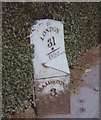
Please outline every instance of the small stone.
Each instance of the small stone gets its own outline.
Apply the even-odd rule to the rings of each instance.
[[[91,69],[86,69],[85,72],[86,73],[91,71]]]
[[[97,87],[93,89],[94,91],[98,92],[99,91],[99,87],[98,89]]]
[[[85,112],[86,110],[86,108],[81,107],[80,110],[80,112]]]
[[[80,99],[79,102],[82,103],[85,101],[82,99]]]

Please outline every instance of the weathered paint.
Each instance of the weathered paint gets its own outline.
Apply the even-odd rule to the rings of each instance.
[[[34,73],[34,77],[36,85],[36,93],[38,98],[40,98],[39,96],[41,96],[41,97],[45,95],[47,96],[48,95],[56,97],[56,96],[60,95],[61,98],[60,92],[66,93],[65,92],[67,89],[68,91],[68,85],[70,81],[70,73],[68,65],[68,62],[65,54],[64,35],[63,26],[62,22],[57,21],[48,19],[44,19],[46,20],[38,20],[36,25],[33,25],[32,30],[30,36],[31,45],[32,43],[35,47],[35,52],[33,60]],[[42,102],[41,98],[40,101],[38,102]],[[65,113],[65,111],[63,110],[64,112],[62,113]],[[41,106],[37,107],[40,108],[40,107]],[[64,105],[66,104],[65,102]]]
[[[70,73],[69,69],[68,64],[65,53],[64,41],[64,37],[63,24],[61,22],[53,20],[45,19],[47,20],[38,20],[36,25],[33,25],[32,30],[32,32],[30,36],[31,40],[31,44],[34,44],[35,46],[35,58],[33,60],[33,65],[35,70],[34,71],[35,75],[35,79],[51,77],[55,76],[59,76],[68,75],[68,78]],[[67,80],[68,82],[66,83],[69,83],[69,79]],[[34,32],[33,30],[34,28]],[[49,40],[50,38],[50,42]],[[55,38],[55,42],[54,40]],[[52,29],[49,29],[50,28]]]

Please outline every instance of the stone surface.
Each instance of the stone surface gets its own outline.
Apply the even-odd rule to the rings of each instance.
[[[65,115],[69,113],[70,113],[70,92],[67,90],[64,91],[66,92],[61,91],[60,93],[55,96],[47,95],[43,95],[37,94],[37,100],[38,98],[37,104],[38,102],[37,107],[37,112],[39,117],[47,117],[49,115],[53,115],[51,116],[60,114]]]
[[[41,117],[49,115],[62,114],[68,114],[70,111],[70,96],[69,91],[65,90],[65,89],[68,85],[70,82],[70,73],[67,58],[65,52],[64,33],[64,27],[62,22],[60,21],[55,20],[51,19],[40,19],[42,20],[37,20],[37,24],[34,24],[32,27],[30,35],[30,44],[33,45],[34,45],[34,57],[32,60],[34,71],[34,80],[36,89],[35,93],[36,93],[37,109],[38,117]]]

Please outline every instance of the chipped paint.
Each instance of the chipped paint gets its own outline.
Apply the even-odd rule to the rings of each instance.
[[[68,62],[65,53],[64,37],[64,33],[63,26],[62,22],[48,19],[44,20],[39,20],[38,19],[37,24],[33,25],[31,34],[30,36],[31,44],[35,45],[35,57],[33,60],[34,71],[34,75],[35,81],[38,81],[41,85],[41,83],[46,85],[47,81],[50,83],[50,81],[52,81],[51,84],[48,84],[47,85],[46,87],[42,87],[45,89],[41,92],[44,93],[48,93],[50,94],[51,89],[56,89],[56,91],[63,90],[64,90],[64,86],[57,83],[59,82],[56,81],[63,81],[63,83],[66,87],[69,83],[70,81],[70,73],[68,65]],[[54,82],[55,81],[54,85],[52,82]],[[34,32],[33,30],[34,28]],[[62,80],[61,78],[62,76]],[[32,35],[34,36],[31,36]],[[59,76],[61,77],[58,77]]]

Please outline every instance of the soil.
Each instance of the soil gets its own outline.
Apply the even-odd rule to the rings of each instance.
[[[70,89],[71,93],[77,93],[77,91],[82,85],[85,86],[87,85],[85,83],[82,79],[82,75],[85,73],[86,69],[90,69],[92,66],[96,65],[96,64],[99,60],[99,48],[101,45],[100,45],[96,47],[94,47],[82,55],[78,60],[77,64],[76,65],[71,68],[73,69],[70,69],[71,75]]]
[[[82,86],[86,86],[85,82],[82,80],[82,76],[85,72],[86,69],[90,69],[92,66],[96,65],[96,64],[99,60],[99,48],[101,45],[96,46],[98,47],[94,47],[82,55],[78,60],[77,64],[73,66],[71,66],[70,70],[71,74],[70,91],[71,94],[75,93],[75,94],[79,93],[77,92],[80,87]],[[16,115],[11,115],[10,118],[35,118],[36,116],[33,109],[30,107],[24,112],[14,114]],[[82,111],[84,111],[84,109],[79,109]]]

